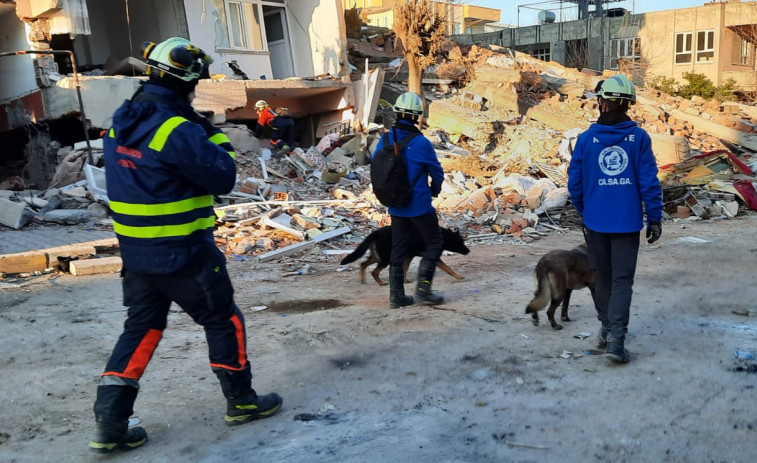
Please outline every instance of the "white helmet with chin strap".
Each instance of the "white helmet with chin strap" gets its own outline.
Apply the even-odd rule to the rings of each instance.
[[[423,108],[421,99],[415,92],[405,92],[398,97],[393,108],[395,113],[416,116],[421,116],[423,113]]]
[[[622,102],[618,100],[627,100],[631,104],[635,104],[636,100],[636,93],[633,83],[624,74],[618,74],[607,79],[599,83],[597,92],[596,93],[598,97],[618,103]]]

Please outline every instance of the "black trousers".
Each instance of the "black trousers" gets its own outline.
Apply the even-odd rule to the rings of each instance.
[[[292,148],[294,140],[294,122],[292,118],[284,117],[275,117],[271,123],[272,128],[271,137],[274,140],[282,140]]]
[[[597,274],[595,302],[599,310],[598,318],[608,333],[608,340],[624,341],[630,318],[630,309],[640,238],[639,232],[627,233],[602,233],[587,229],[588,254],[591,267]]]
[[[107,417],[124,419],[117,410],[131,410],[131,404],[124,403],[123,385],[130,389],[136,388],[165,330],[170,305],[174,301],[197,323],[204,327],[209,353],[210,366],[220,379],[224,394],[232,396],[234,391],[243,391],[250,387],[252,376],[246,350],[246,333],[244,316],[233,301],[233,289],[226,268],[225,257],[215,246],[210,245],[197,253],[180,271],[170,274],[148,274],[126,271],[123,278],[124,305],[129,308],[123,331],[115,346],[104,371],[95,406],[95,413]],[[130,402],[136,398],[135,392]]]
[[[391,266],[403,266],[409,243],[414,239],[414,235],[418,234],[425,245],[425,250],[421,255],[422,258],[430,261],[436,263],[440,258],[443,248],[442,236],[436,213],[433,213],[416,217],[407,217],[391,216],[392,241]]]

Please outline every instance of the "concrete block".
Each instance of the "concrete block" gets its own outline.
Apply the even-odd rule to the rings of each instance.
[[[26,208],[25,204],[17,203],[0,197],[0,224],[16,229],[19,229],[27,224],[33,217],[34,213]]]
[[[47,255],[48,267],[59,267],[59,257],[63,258],[93,255],[97,253],[97,251],[93,245],[87,244],[83,244],[79,245],[68,245],[45,249],[44,251]]]
[[[228,137],[237,154],[254,153],[261,153],[261,148],[260,143],[258,139],[254,137],[253,132],[245,127],[234,126],[232,127],[222,127],[221,129]]]
[[[64,224],[76,224],[85,222],[90,219],[90,214],[88,210],[84,209],[56,209],[43,215],[42,220],[46,222],[50,222]]]
[[[30,251],[20,253],[0,255],[0,273],[25,273],[37,271],[44,271],[47,267],[47,257],[44,252],[34,251]]]
[[[110,257],[71,261],[70,264],[70,273],[77,276],[120,272],[122,268],[122,261],[120,257],[114,256],[115,257]]]

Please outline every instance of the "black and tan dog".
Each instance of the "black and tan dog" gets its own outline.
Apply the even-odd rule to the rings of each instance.
[[[379,273],[390,264],[392,245],[391,226],[386,226],[376,230],[367,236],[355,250],[341,261],[342,265],[356,261],[370,249],[369,258],[360,264],[360,277],[361,283],[365,283],[365,273],[368,266],[377,262],[377,266],[370,272],[374,279],[380,286],[388,284],[380,279]],[[459,231],[442,228],[443,250],[454,252],[467,255],[470,251],[466,246]],[[404,263],[405,282],[409,282],[407,278],[407,271],[413,257],[420,256],[425,249],[425,244],[420,236],[416,233],[410,238]],[[437,263],[437,267],[457,279],[461,280],[465,278],[453,270],[440,259]]]
[[[582,244],[571,250],[553,250],[544,255],[537,264],[535,271],[536,290],[533,298],[526,308],[525,313],[531,313],[534,325],[538,326],[539,322],[538,311],[543,309],[549,303],[547,315],[553,330],[559,330],[563,327],[555,321],[554,314],[558,305],[562,302],[561,321],[570,321],[568,314],[568,308],[572,291],[588,287],[594,300],[595,292],[595,277],[590,267],[586,245]]]

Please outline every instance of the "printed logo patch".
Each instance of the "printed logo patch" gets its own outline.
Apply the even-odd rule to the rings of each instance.
[[[120,145],[115,149],[117,153],[123,154],[139,159],[143,158],[142,157],[142,153],[138,150],[124,146]]]
[[[629,160],[627,153],[620,147],[616,146],[612,146],[604,149],[600,152],[598,160],[599,166],[603,173],[609,176],[616,176],[621,173],[627,168]]]

